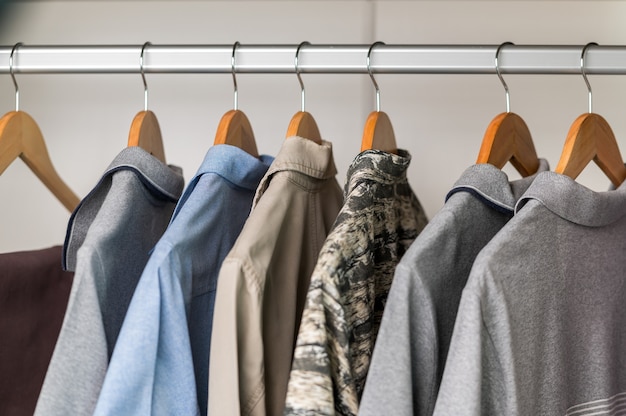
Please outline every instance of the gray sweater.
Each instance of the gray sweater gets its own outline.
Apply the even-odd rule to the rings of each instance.
[[[550,172],[542,172],[516,206],[516,215],[481,252],[475,262],[463,294],[434,415],[622,415],[626,385],[626,184],[611,192],[594,192],[565,176]]]
[[[94,189],[81,202],[71,217],[64,247],[64,266],[75,273],[69,301],[61,330],[38,401],[35,414],[44,416],[65,415],[92,415],[100,391],[111,354],[136,285],[153,247],[165,230],[184,185],[184,180],[179,168],[172,169],[139,147],[129,147],[120,152]]]

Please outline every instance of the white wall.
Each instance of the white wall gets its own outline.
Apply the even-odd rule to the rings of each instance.
[[[520,44],[626,44],[626,3],[619,1],[174,1],[47,1],[19,2],[7,12],[0,33],[0,44],[135,44],[231,44],[237,40],[244,44],[274,43],[295,44],[305,40],[315,44],[364,44],[379,40],[396,44],[498,44],[507,40]],[[444,196],[461,172],[475,160],[484,131],[492,117],[504,110],[504,94],[496,75],[379,75],[383,110],[391,117],[399,145],[410,150],[414,158],[409,170],[410,182],[431,218],[441,206]],[[94,185],[105,168],[126,143],[130,121],[143,106],[143,87],[139,75],[20,75],[21,107],[37,120],[45,136],[52,159],[62,177],[82,198]],[[168,162],[183,166],[187,181],[192,177],[213,140],[220,116],[232,107],[232,84],[230,75],[148,75],[150,106],[160,120]],[[44,247],[62,243],[69,214],[20,160],[15,162],[0,176],[0,252]],[[532,76],[510,75],[506,77],[511,90],[512,110],[524,117],[533,135],[538,152],[555,167],[570,123],[586,109],[586,90],[581,76]],[[307,109],[315,116],[323,136],[334,144],[339,183],[344,183],[347,168],[359,150],[363,124],[373,105],[373,90],[367,75],[308,75],[303,76],[307,89]],[[275,154],[280,147],[290,118],[299,108],[299,86],[294,75],[238,75],[240,108],[250,117],[261,153]],[[626,78],[614,76],[589,77],[594,89],[594,109],[610,122],[622,148],[626,150]],[[578,179],[593,190],[606,190],[609,182],[594,165]],[[0,114],[13,109],[13,86],[8,75],[0,79]],[[517,178],[511,167],[505,169]]]

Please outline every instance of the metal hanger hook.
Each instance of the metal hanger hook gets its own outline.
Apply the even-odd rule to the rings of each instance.
[[[231,66],[232,74],[234,89],[234,110],[238,110],[238,89],[236,77],[236,71],[235,60],[236,50],[240,44],[240,42],[236,41],[233,45],[231,57]]]
[[[367,58],[367,69],[376,91],[376,111],[380,113],[380,90],[378,85],[374,77],[371,69],[370,62],[371,53],[375,46],[381,45],[385,45],[385,43],[381,41],[378,41],[373,43],[370,47],[368,51]]]
[[[152,46],[151,42],[145,42],[142,47],[140,55],[140,71],[142,78],[144,86],[144,111],[148,111],[148,88],[145,76],[144,69],[144,53],[147,46]]]
[[[303,45],[311,45],[311,43],[307,41],[302,42],[298,45],[295,56],[295,70],[301,89],[301,111],[304,112],[305,110],[305,89],[300,73],[298,65],[299,52]]]
[[[588,91],[588,112],[592,114],[592,90],[585,71],[585,57],[587,50],[590,46],[598,46],[598,43],[590,42],[584,46],[582,50],[580,63],[581,67],[581,71],[582,75],[587,87]]]
[[[14,84],[15,90],[15,111],[19,111],[19,87],[14,74],[14,55],[18,48],[24,44],[21,42],[17,42],[13,47],[10,54],[9,61],[9,69],[12,80]]]
[[[496,51],[495,58],[495,66],[496,72],[503,86],[505,91],[506,105],[506,112],[510,114],[510,97],[509,90],[508,86],[502,76],[501,73],[498,60],[500,52],[503,47],[507,45],[515,45],[511,42],[505,42],[498,46]]]

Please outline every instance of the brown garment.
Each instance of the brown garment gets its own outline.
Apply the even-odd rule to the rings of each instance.
[[[73,273],[63,271],[61,266],[62,246],[56,246],[48,249],[0,254],[0,415],[6,416],[33,415],[38,397],[63,320],[73,279]]]
[[[330,143],[325,142],[321,145],[299,137],[291,137],[286,140],[258,189],[253,210],[233,248],[222,265],[218,281],[210,357],[209,380],[209,414],[224,416],[267,416],[282,415],[284,406],[293,351],[311,275],[319,252],[343,202],[342,192],[335,178],[336,172]]]

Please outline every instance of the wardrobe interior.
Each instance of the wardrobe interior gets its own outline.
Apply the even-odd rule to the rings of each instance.
[[[626,45],[626,1],[211,1],[39,1],[4,2],[0,27],[0,44],[7,46],[20,41],[27,45],[141,45],[147,41],[157,44],[298,44],[304,40],[316,44],[370,44],[376,40],[392,44],[500,44],[506,40],[521,45],[583,45],[591,41],[604,45]],[[505,111],[505,93],[496,75],[419,75],[377,74],[382,108],[392,121],[398,146],[411,152],[412,161],[408,171],[409,181],[430,218],[442,207],[445,195],[462,172],[475,162],[486,127],[495,115]],[[131,120],[144,106],[142,78],[137,74],[16,74],[20,89],[20,108],[32,115],[40,126],[52,160],[60,176],[81,199],[90,191],[118,152],[126,146]],[[187,182],[192,178],[212,142],[221,116],[233,106],[233,86],[231,74],[146,74],[150,108],[159,118],[167,162],[182,167]],[[306,110],[315,116],[323,139],[332,142],[339,183],[344,184],[348,166],[360,150],[363,127],[368,114],[375,109],[374,88],[367,74],[302,74],[306,92]],[[62,243],[70,214],[21,160],[15,160],[0,177],[0,252],[36,249]],[[576,117],[587,111],[587,90],[582,76],[574,75],[505,75],[510,91],[511,109],[526,120],[539,156],[547,159],[554,170],[569,128]],[[253,128],[259,152],[275,156],[281,146],[291,116],[300,109],[300,88],[295,74],[238,74],[239,108],[246,112]],[[593,89],[593,109],[608,120],[623,152],[626,147],[626,76],[597,75],[588,77]],[[591,164],[576,180],[594,190],[607,190],[611,183],[595,164]],[[15,108],[14,87],[9,74],[0,76],[0,107],[5,114]],[[509,164],[505,169],[513,179],[520,176]]]

